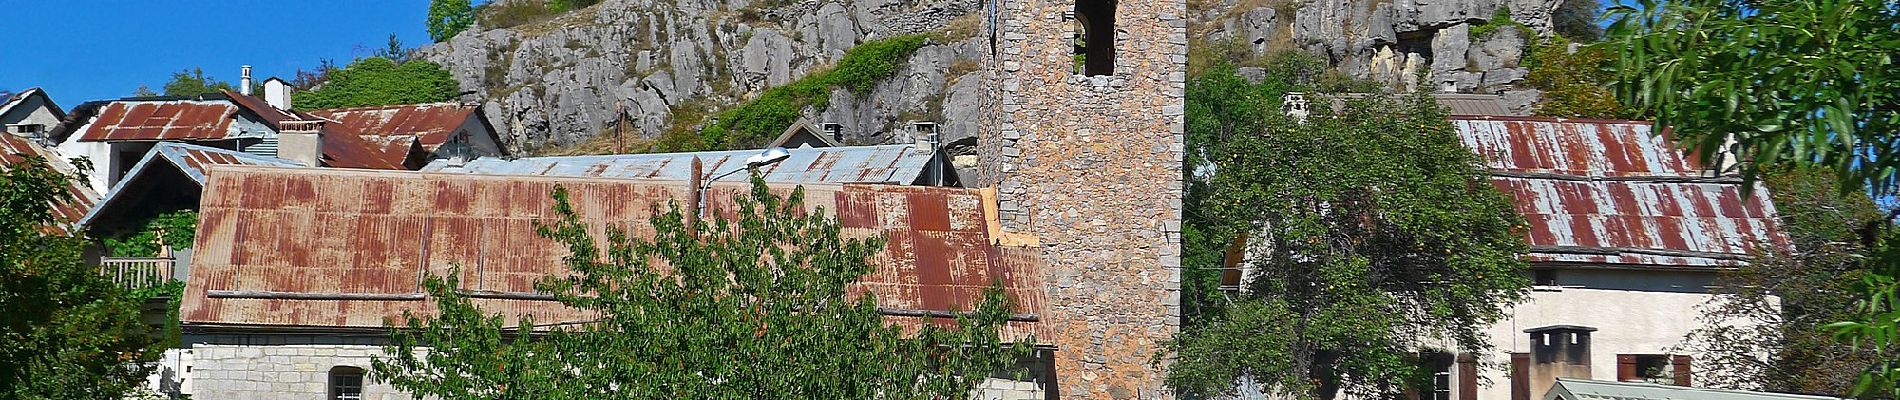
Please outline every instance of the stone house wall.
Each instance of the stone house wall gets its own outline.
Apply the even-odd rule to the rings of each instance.
[[[992,49],[983,66],[990,96],[980,104],[978,185],[997,188],[1000,223],[1006,231],[1026,235],[1018,244],[1041,245],[1046,262],[1044,279],[1048,301],[1043,322],[1053,333],[1056,390],[1062,398],[1115,399],[1172,397],[1163,386],[1164,370],[1150,365],[1163,342],[1179,330],[1179,243],[1187,36],[1186,3],[1181,0],[1088,1],[1091,6],[1113,3],[1114,28],[1096,36],[1112,36],[1115,60],[1112,75],[1086,76],[1076,74],[1076,0],[990,0],[986,6],[985,34]]]
[[[382,355],[382,338],[298,335],[209,335],[185,338],[189,346],[189,366],[185,378],[184,393],[198,400],[243,399],[278,400],[328,400],[328,380],[330,371],[336,367],[353,367],[368,370],[374,357]],[[406,400],[412,397],[388,385],[373,383],[366,379],[364,383],[363,400]]]

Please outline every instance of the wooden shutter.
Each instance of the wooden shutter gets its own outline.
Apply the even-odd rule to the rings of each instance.
[[[1626,382],[1641,381],[1639,374],[1637,363],[1637,356],[1630,354],[1619,354],[1617,357],[1617,373],[1616,377],[1617,381]]]
[[[1242,269],[1248,237],[1243,233],[1236,236],[1224,252],[1222,273],[1220,285],[1223,289],[1230,288],[1238,288],[1242,283],[1243,276]]]
[[[1511,353],[1510,357],[1511,369],[1510,375],[1511,385],[1511,400],[1530,400],[1530,377],[1531,361],[1529,353]]]
[[[1460,354],[1457,360],[1457,382],[1456,382],[1458,393],[1457,400],[1478,400],[1477,392],[1478,390],[1477,380],[1478,370],[1476,356],[1469,354]]]
[[[1691,365],[1692,361],[1692,357],[1687,355],[1676,355],[1672,357],[1672,363],[1674,374],[1675,385],[1687,387],[1692,385],[1692,370]]]

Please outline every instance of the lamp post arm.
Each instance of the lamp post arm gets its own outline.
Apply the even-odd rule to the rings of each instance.
[[[698,191],[696,195],[700,200],[696,211],[699,217],[704,218],[706,213],[708,200],[705,199],[705,195],[716,181],[739,172],[753,170],[753,166],[729,171],[718,175],[704,181],[700,187],[694,189]]]

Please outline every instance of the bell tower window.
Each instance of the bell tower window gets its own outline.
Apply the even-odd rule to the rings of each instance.
[[[1077,0],[1074,12],[1075,18],[1074,56],[1076,73],[1090,76],[1114,74],[1116,28],[1115,27],[1115,10],[1118,0]]]

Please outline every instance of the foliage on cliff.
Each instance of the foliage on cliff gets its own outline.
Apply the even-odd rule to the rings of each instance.
[[[431,0],[425,25],[427,31],[434,42],[443,42],[468,28],[474,20],[474,9],[469,0]]]
[[[0,173],[0,311],[0,358],[0,399],[93,399],[120,398],[141,384],[159,355],[160,332],[139,321],[139,304],[82,259],[85,239],[52,235],[41,228],[56,222],[48,203],[66,200],[69,178],[32,155],[9,166]]]
[[[754,179],[750,195],[737,195],[737,218],[701,220],[677,206],[658,211],[649,221],[656,234],[650,239],[634,237],[618,227],[606,227],[608,242],[596,243],[561,189],[554,193],[559,220],[537,227],[541,236],[564,243],[573,254],[564,261],[572,276],[542,278],[537,287],[565,305],[597,314],[596,320],[583,324],[537,321],[525,316],[512,328],[499,316],[482,312],[460,291],[457,271],[424,283],[439,312],[425,319],[406,314],[409,329],[394,331],[388,359],[375,360],[373,377],[415,394],[450,399],[527,398],[585,399],[590,398],[643,399],[706,398],[914,399],[965,398],[978,382],[1030,353],[1026,344],[1002,344],[998,333],[1012,309],[998,288],[989,289],[977,309],[956,319],[953,329],[929,323],[913,336],[886,324],[870,294],[853,294],[850,285],[874,269],[869,259],[883,250],[882,240],[843,238],[839,222],[821,213],[805,213],[802,188],[784,199],[770,193],[762,180]]]
[[[1834,341],[1820,326],[1852,317],[1855,287],[1867,276],[1869,266],[1861,261],[1875,255],[1862,242],[1861,229],[1869,223],[1883,223],[1886,214],[1864,192],[1842,195],[1832,174],[1822,169],[1793,169],[1774,172],[1764,179],[1793,248],[1762,247],[1766,250],[1755,260],[1737,270],[1723,273],[1715,289],[1719,295],[1705,308],[1704,327],[1690,334],[1684,349],[1703,355],[1696,359],[1699,382],[1713,387],[1846,396],[1862,371],[1875,361],[1873,352]]]
[[[843,88],[859,95],[868,93],[876,82],[893,74],[908,56],[926,44],[928,36],[923,33],[869,41],[852,48],[831,68],[815,72],[788,84],[767,89],[756,98],[718,113],[696,133],[679,131],[670,132],[658,139],[651,150],[659,152],[696,151],[705,150],[755,148],[774,138],[798,119],[805,108],[826,109],[833,88]],[[675,123],[682,128],[688,124]]]
[[[1636,113],[1620,103],[1609,85],[1615,81],[1614,59],[1609,49],[1603,45],[1581,46],[1574,52],[1570,51],[1571,42],[1561,36],[1543,40],[1532,48],[1524,63],[1529,70],[1525,85],[1542,91],[1542,97],[1532,110],[1535,115],[1553,117],[1614,119],[1638,117]]]
[[[1346,101],[1343,109],[1331,110],[1325,98],[1310,98],[1313,110],[1303,123],[1281,112],[1283,93],[1313,88],[1312,78],[1276,72],[1256,86],[1223,67],[1189,82],[1186,99],[1190,157],[1184,301],[1188,321],[1167,350],[1179,358],[1169,369],[1168,385],[1196,396],[1232,395],[1238,378],[1251,378],[1270,394],[1311,399],[1395,396],[1429,377],[1414,358],[1424,340],[1442,339],[1458,351],[1486,355],[1489,345],[1482,330],[1524,297],[1529,285],[1520,257],[1528,247],[1516,232],[1523,224],[1507,197],[1492,186],[1479,158],[1461,144],[1442,107],[1423,92],[1396,99],[1386,95]],[[1218,254],[1238,237],[1246,239],[1245,259],[1233,261],[1252,271],[1236,292],[1220,292],[1216,287],[1223,264]]]
[[[449,73],[438,64],[423,59],[399,63],[378,56],[358,60],[343,68],[324,72],[326,81],[315,89],[293,93],[294,108],[305,110],[454,101],[459,91],[459,85]]]

